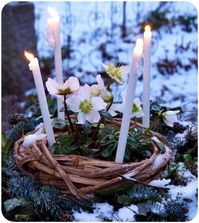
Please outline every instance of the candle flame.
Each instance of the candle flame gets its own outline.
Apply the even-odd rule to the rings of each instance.
[[[141,39],[137,39],[136,42],[136,47],[141,48],[143,48],[143,40]]]
[[[151,29],[150,25],[146,25],[145,28],[146,33],[147,32],[151,31]]]
[[[52,7],[48,7],[48,12],[50,16],[54,17],[58,16],[58,12],[53,8]]]
[[[24,51],[24,54],[26,58],[30,61],[33,59],[34,59],[34,55],[26,51]]]

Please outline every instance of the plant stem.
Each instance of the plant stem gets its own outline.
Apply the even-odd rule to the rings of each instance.
[[[101,123],[100,120],[97,126],[94,130],[92,135],[92,139],[96,138],[96,136],[97,136],[99,131],[99,127]]]
[[[69,112],[67,108],[66,99],[66,95],[64,95],[64,106],[65,112],[69,122],[70,127],[72,132],[74,131],[73,125],[70,117]]]
[[[110,78],[107,84],[107,90],[111,92],[112,90],[110,87],[110,86],[113,82],[114,81]]]
[[[111,101],[106,110],[107,112],[109,110],[113,103],[113,99],[111,99]]]
[[[78,138],[80,130],[80,127],[77,123],[75,130],[75,141],[79,142],[77,141],[79,141],[79,136]]]

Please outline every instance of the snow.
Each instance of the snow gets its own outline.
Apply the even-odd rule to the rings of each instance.
[[[89,213],[81,210],[81,212],[75,211],[73,211],[73,216],[75,221],[90,222],[90,221],[101,222],[103,221],[103,217],[106,217],[106,219],[112,219],[113,211],[113,206],[107,203],[97,203],[93,205],[93,213]]]
[[[120,208],[118,211],[114,211],[114,207],[111,205],[107,203],[97,203],[93,205],[93,213],[89,213],[85,211],[80,210],[80,212],[78,211],[74,211],[73,209],[73,213],[74,221],[90,222],[94,221],[95,222],[101,222],[105,220],[120,221],[124,222],[129,221],[135,221],[135,214],[138,213],[138,208],[135,204],[134,206],[133,204],[127,207]]]
[[[97,217],[96,213],[92,213],[84,212],[83,211],[79,212],[74,211],[73,213],[74,221],[81,222],[101,222],[104,220],[102,219],[98,217]]]
[[[28,147],[37,141],[40,140],[44,139],[46,136],[47,135],[43,133],[44,130],[43,123],[41,123],[37,126],[36,126],[35,130],[38,130],[35,133],[31,134],[28,135],[24,137],[24,140],[22,145],[25,147]]]
[[[152,169],[153,168],[157,168],[160,164],[161,166],[162,161],[163,163],[166,158],[167,160],[168,154],[169,152],[170,154],[170,150],[166,145],[165,148],[165,153],[161,154],[158,155],[154,161]]]
[[[149,185],[157,187],[164,187],[172,181],[170,179],[166,179],[164,178],[162,179],[154,180],[149,183]]]
[[[107,203],[97,203],[94,205],[94,209],[95,208],[97,213],[99,213],[99,215],[105,216],[109,219],[111,219],[113,214],[113,206]]]
[[[135,214],[138,213],[138,207],[135,205],[133,204],[128,207],[124,207],[119,209],[117,213],[116,212],[114,216],[115,220],[114,218],[115,221],[126,222],[134,222],[135,220]]]

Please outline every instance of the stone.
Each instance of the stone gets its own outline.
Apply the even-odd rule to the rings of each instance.
[[[12,199],[7,200],[3,203],[5,210],[7,213],[10,212],[16,208],[22,206],[27,206],[27,201],[26,201],[23,199],[12,198]]]

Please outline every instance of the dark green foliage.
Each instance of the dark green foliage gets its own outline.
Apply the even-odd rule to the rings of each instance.
[[[39,190],[39,187],[37,183],[30,178],[25,176],[23,177],[18,176],[16,177],[12,177],[8,182],[8,190],[13,196],[20,197],[31,197],[35,191]]]
[[[184,170],[185,172],[185,168],[183,171],[182,167],[183,166],[179,166],[179,163],[175,162],[170,163],[167,167],[166,170],[163,175],[163,177],[170,179],[171,179],[172,184],[177,185],[184,185],[184,187],[187,183],[186,184],[186,180],[183,176],[183,172]]]
[[[7,160],[6,159],[8,156],[10,149],[13,144],[13,141],[9,140],[8,137],[5,132],[2,132],[1,138],[2,140],[2,156],[3,160]]]
[[[117,202],[123,205],[128,205],[132,203],[135,204],[142,203],[149,200],[154,202],[159,201],[161,201],[161,193],[156,190],[149,187],[139,186],[138,187],[134,186],[133,188],[126,193],[126,195],[122,194],[124,195],[118,196]]]
[[[137,216],[137,220],[140,221],[182,221],[186,221],[187,217],[186,215],[187,211],[187,207],[185,206],[184,202],[180,201],[176,201],[170,200],[172,201],[168,201],[166,204],[162,204],[157,202],[153,202],[147,201],[149,202],[143,203],[138,205],[139,209],[139,213]]]
[[[112,157],[116,155],[115,154],[117,147],[119,136],[119,132],[116,128],[112,127],[105,127],[102,129],[100,129],[99,140],[98,138],[100,149],[100,155],[108,160],[110,160],[114,158]]]
[[[11,154],[5,161],[2,167],[2,174],[7,177],[14,177],[19,175],[19,173],[13,157]]]
[[[35,119],[31,118],[25,118],[24,116],[24,118],[17,121],[15,120],[16,125],[14,125],[14,126],[11,130],[7,132],[3,132],[2,135],[2,155],[3,161],[8,157],[9,153],[9,152],[13,146],[15,141],[16,141],[22,137],[22,136],[28,132],[33,131],[38,123]]]
[[[29,94],[27,99],[28,101],[26,105],[27,112],[31,112],[32,116],[32,117],[36,118],[41,117],[41,111],[39,104],[38,98],[37,95],[33,94]],[[47,95],[47,101],[50,114],[52,114],[53,118],[54,116],[55,118],[57,113],[56,100],[52,99],[51,96]],[[40,118],[39,122],[40,121],[42,121],[42,118]]]
[[[98,113],[100,113],[101,117],[103,117],[109,120],[112,120],[112,117],[109,112],[105,110],[102,110]]]
[[[155,189],[150,187],[144,186],[134,186],[133,188],[124,194],[119,195],[116,202],[120,205],[123,206],[128,206],[132,204],[134,204],[138,206],[139,210],[138,214],[135,216],[137,221],[185,221],[187,217],[186,215],[187,209],[187,208],[184,203],[180,200],[176,200],[176,201],[170,199],[170,197],[166,192],[161,189]],[[163,200],[164,198],[164,202],[162,202]]]
[[[129,159],[129,161],[131,157],[131,160],[135,161],[140,160],[147,157],[148,158],[151,154],[151,147],[150,143],[152,135],[148,132],[141,128],[130,128],[129,133],[129,135],[127,141],[127,151],[129,151],[132,155]]]
[[[54,118],[53,121],[53,128],[60,130],[66,129],[65,128],[67,124],[66,121],[59,118]]]
[[[186,219],[187,208],[183,202],[177,201],[171,201],[166,204],[166,209],[167,217],[168,221],[185,221]]]
[[[54,152],[54,153],[58,154],[62,153],[60,154],[67,154],[65,155],[74,154],[79,151],[77,150],[80,148],[79,144],[75,142],[73,135],[65,135],[67,136],[60,134],[58,137],[57,142],[53,145],[52,149]]]
[[[25,177],[18,176],[16,177],[12,177],[8,182],[8,189],[11,194],[16,197],[20,197],[25,199],[31,203],[41,215],[42,214],[49,216],[52,220],[58,218],[60,213],[61,213],[65,210],[77,209],[82,208],[89,208],[91,204],[82,200],[79,200],[75,198],[71,195],[72,196],[63,197],[59,190],[52,186],[39,186],[35,181],[28,177],[24,176]]]
[[[150,141],[151,135],[140,128],[131,128],[129,132],[129,136],[128,136],[126,148],[125,153],[125,158],[124,156],[125,161],[133,161],[136,159],[142,159],[144,155],[144,157],[150,156],[150,145],[148,141]],[[99,139],[99,145],[101,153],[102,158],[105,158],[109,160],[113,160],[114,158],[118,143],[119,136],[119,132],[117,128],[111,127],[104,127],[104,128],[100,130]]]
[[[28,132],[33,131],[38,123],[37,122],[35,119],[31,118],[27,118],[23,121],[21,121],[16,124],[13,129],[9,132],[8,136],[9,140],[13,141],[17,141],[20,138],[25,134]]]

